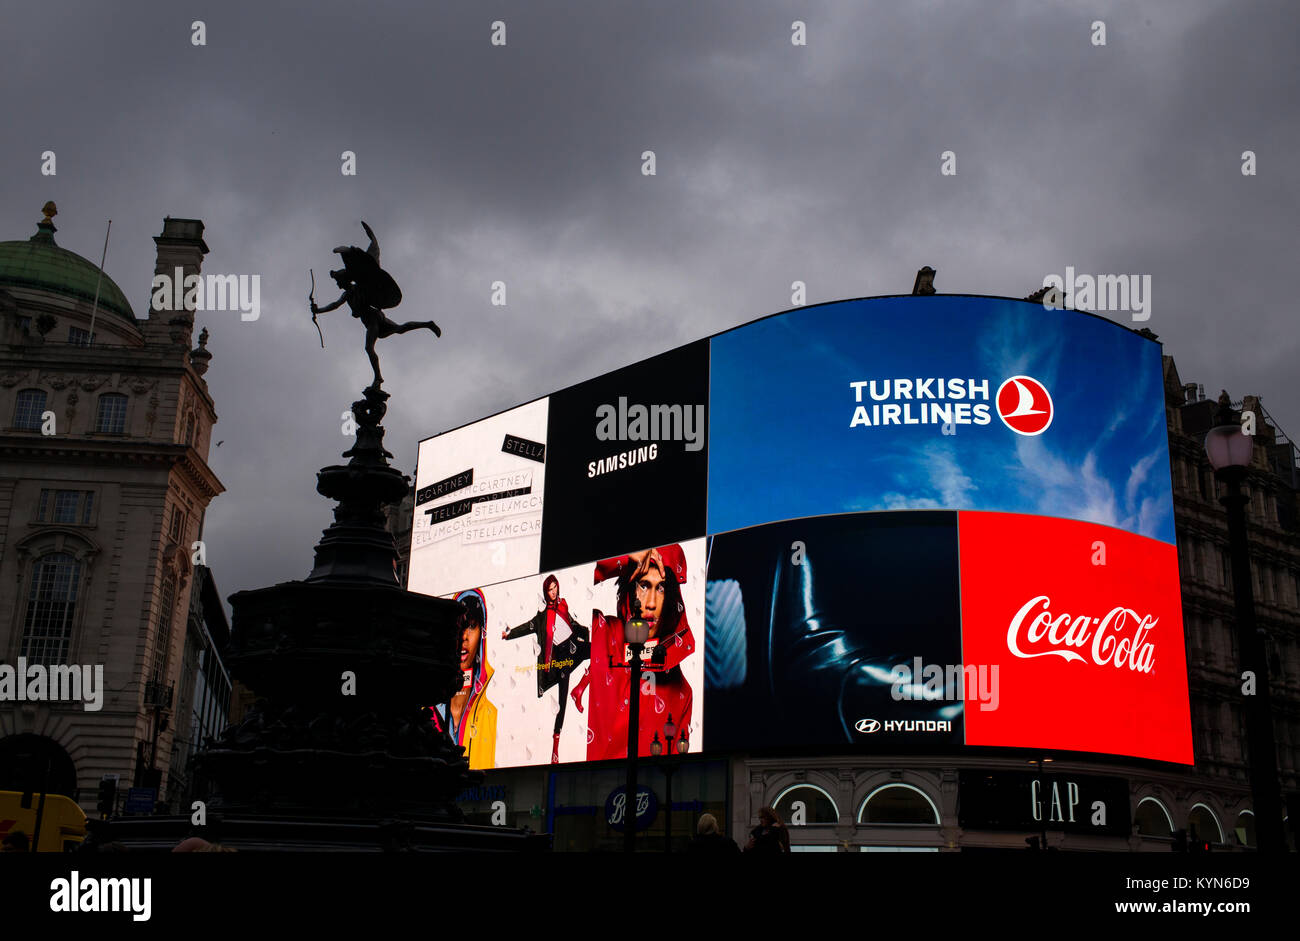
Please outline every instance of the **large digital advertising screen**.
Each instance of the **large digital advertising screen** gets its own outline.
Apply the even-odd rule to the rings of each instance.
[[[1003,298],[933,295],[843,301],[779,313],[420,442],[409,587],[466,603],[461,693],[434,708],[436,723],[464,747],[475,769],[626,757],[631,655],[621,633],[636,604],[652,626],[639,695],[641,754],[820,746],[860,748],[994,746],[1096,752],[1191,764],[1192,749],[1160,347],[1148,338],[1091,314]]]

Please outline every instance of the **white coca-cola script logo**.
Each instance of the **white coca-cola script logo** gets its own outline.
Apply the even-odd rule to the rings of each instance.
[[[1140,615],[1131,609],[1120,606],[1114,608],[1102,618],[1083,616],[1076,617],[1063,613],[1053,617],[1049,609],[1051,602],[1048,596],[1040,595],[1027,602],[1011,620],[1007,635],[1007,647],[1013,655],[1023,658],[1057,655],[1069,661],[1084,661],[1084,657],[1070,648],[1085,648],[1091,638],[1091,658],[1096,665],[1110,664],[1117,668],[1127,665],[1130,669],[1148,673],[1153,669],[1155,644],[1145,638],[1158,622],[1157,618]],[[1032,610],[1041,606],[1042,610],[1025,626],[1025,620]],[[1034,645],[1046,646],[1053,645],[1050,649],[1033,649]],[[1030,650],[1021,649],[1021,642]]]

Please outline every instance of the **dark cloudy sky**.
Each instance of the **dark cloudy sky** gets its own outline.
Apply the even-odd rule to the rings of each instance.
[[[1300,436],[1300,326],[1293,291],[1297,230],[1298,3],[1189,0],[1118,2],[553,2],[101,4],[47,0],[4,5],[0,240],[30,236],[46,199],[58,202],[59,244],[97,261],[107,219],[114,220],[106,269],[144,316],[163,216],[199,217],[206,223],[206,272],[262,275],[261,320],[242,323],[236,313],[201,313],[215,358],[207,377],[220,417],[209,462],[228,489],[208,509],[209,560],[223,594],[305,576],[331,504],[314,492],[314,472],[346,447],[338,416],[370,380],[358,323],[341,311],[321,317],[327,348],[321,351],[306,306],[309,266],[322,284],[338,243],[366,243],[359,219],[370,222],[406,298],[393,317],[438,320],[443,339],[421,332],[380,344],[390,402],[387,445],[411,474],[418,439],[791,305],[790,282],[806,281],[809,302],[909,291],[917,268],[934,265],[940,292],[1025,296],[1056,271],[1150,274],[1153,328],[1188,381],[1259,396],[1282,427]],[[507,282],[508,306],[490,305],[490,284]],[[40,175],[43,150],[57,152],[57,177]],[[341,151],[357,153],[357,176],[340,174]],[[940,176],[940,153],[955,151],[957,175]],[[1242,151],[1257,153],[1258,176],[1241,175]],[[507,45],[490,45],[491,22],[505,20]],[[641,175],[642,151],[657,153],[657,176]],[[191,45],[192,20],[205,21],[207,46]],[[791,45],[793,20],[807,23],[807,46]],[[1106,22],[1106,46],[1091,44],[1093,19]]]

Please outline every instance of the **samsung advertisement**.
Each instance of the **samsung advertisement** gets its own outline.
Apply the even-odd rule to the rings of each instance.
[[[473,769],[625,758],[630,697],[639,695],[641,755],[846,745],[859,748],[994,746],[1095,752],[1192,764],[1192,746],[1160,346],[1124,327],[1086,313],[1001,298],[935,295],[841,301],[773,315],[420,442],[408,587],[464,603],[460,693],[433,706],[434,722],[465,749]],[[633,691],[623,626],[636,609],[652,625],[640,688]]]

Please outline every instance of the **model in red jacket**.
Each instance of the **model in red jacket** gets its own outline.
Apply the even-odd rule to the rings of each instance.
[[[657,736],[665,754],[674,752],[665,741],[664,727],[670,719],[679,730],[676,739],[689,728],[692,714],[693,692],[680,667],[683,660],[694,652],[694,642],[685,612],[681,589],[687,578],[685,556],[680,546],[676,544],[600,561],[595,568],[594,584],[612,577],[618,578],[617,616],[593,612],[590,668],[572,694],[580,709],[582,692],[589,690],[588,760],[626,758],[631,680],[630,649],[623,637],[623,623],[631,616],[633,596],[638,600],[642,617],[650,623],[649,641],[641,657],[651,679],[644,678],[640,692],[639,755],[652,755],[651,744]]]
[[[537,695],[540,700],[551,687],[558,685],[558,712],[554,723],[552,763],[558,763],[560,738],[569,694],[569,677],[579,664],[589,657],[589,630],[571,618],[566,600],[559,597],[559,584],[556,575],[550,574],[543,583],[543,595],[544,607],[530,621],[502,633],[502,639],[511,640],[533,635],[538,644],[536,672]]]

